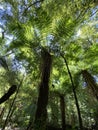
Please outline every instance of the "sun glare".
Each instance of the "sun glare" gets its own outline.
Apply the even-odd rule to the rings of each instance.
[[[77,32],[76,36],[80,36],[81,35],[81,31],[80,28]]]

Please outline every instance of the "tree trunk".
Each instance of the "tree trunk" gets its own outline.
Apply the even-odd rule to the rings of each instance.
[[[49,82],[50,74],[52,62],[52,58],[50,54],[44,49],[42,53],[43,63],[42,67],[42,71],[41,82],[39,86],[39,93],[37,105],[37,109],[36,111],[34,125],[34,130],[45,130],[46,128],[47,112],[48,97],[49,89],[49,84],[48,86]]]
[[[93,76],[86,70],[82,70],[81,72],[83,76],[83,79],[84,77],[86,84],[87,82],[87,86],[90,94],[94,96],[92,97],[95,97],[98,102],[98,87]]]
[[[75,98],[75,102],[77,109],[78,114],[79,124],[80,130],[83,130],[83,126],[82,121],[81,114],[79,106],[77,97],[75,89],[73,89],[74,97]]]
[[[75,87],[71,73],[66,59],[63,55],[62,53],[61,55],[65,62],[67,69],[70,79],[72,86],[72,90],[74,95],[75,101],[76,106],[78,115],[79,123],[80,130],[83,130],[83,127],[81,114],[79,105],[78,100],[76,93]]]
[[[65,115],[65,105],[64,96],[62,95],[60,95],[60,106],[61,112],[62,124],[62,130],[66,130]]]
[[[53,97],[55,96],[51,94],[50,96],[53,96],[49,98],[51,98],[50,104],[51,112],[51,121],[53,125],[53,126],[57,126],[58,122],[59,111],[58,102],[58,98],[57,97]]]

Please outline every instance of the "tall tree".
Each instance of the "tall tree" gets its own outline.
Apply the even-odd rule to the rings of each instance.
[[[47,111],[48,98],[49,90],[49,81],[51,69],[52,62],[52,58],[48,51],[44,49],[42,51],[43,64],[41,70],[42,68],[41,73],[41,82],[39,86],[39,93],[37,107],[35,118],[34,127],[35,130],[46,130],[47,113]]]

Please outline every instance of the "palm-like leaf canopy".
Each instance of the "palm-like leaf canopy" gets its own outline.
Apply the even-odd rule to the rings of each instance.
[[[9,10],[9,12],[5,17],[7,20],[6,24],[7,29],[6,34],[13,37],[10,41],[10,43],[7,47],[7,51],[12,50],[13,50],[15,54],[18,59],[27,61],[31,67],[32,68],[36,68],[36,66],[35,61],[39,63],[40,51],[42,46],[43,46],[49,50],[52,54],[56,54],[56,56],[60,56],[60,51],[63,51],[66,55],[67,59],[68,58],[71,70],[75,70],[76,73],[76,71],[86,67],[90,69],[91,65],[87,63],[86,58],[89,57],[90,61],[91,60],[88,54],[97,45],[90,45],[88,41],[87,40],[88,37],[78,37],[76,33],[80,28],[83,33],[83,31],[85,32],[85,36],[87,36],[89,25],[91,18],[93,22],[97,20],[94,16],[95,19],[92,18],[94,11],[97,12],[96,9],[96,5],[97,4],[92,1],[88,0],[83,1],[81,0],[70,0],[53,0],[46,0],[30,1],[32,0],[27,1],[17,0],[18,1],[11,0],[5,1],[5,8]],[[90,36],[94,36],[93,35],[95,31],[96,21],[95,24],[90,28],[94,28],[93,32],[91,32]],[[84,53],[85,51],[85,45],[89,48],[88,52]],[[58,63],[58,67],[60,70],[59,63]],[[85,30],[85,28],[87,30],[87,34]],[[96,64],[97,62],[98,61],[93,62]],[[58,60],[55,62],[60,62]]]

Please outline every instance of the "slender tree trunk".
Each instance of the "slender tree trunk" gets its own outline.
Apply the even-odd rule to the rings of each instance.
[[[66,126],[65,115],[65,105],[64,96],[62,95],[60,95],[60,106],[61,112],[62,124],[62,130],[66,130]]]
[[[49,98],[51,98],[50,104],[51,112],[51,121],[53,125],[54,126],[58,124],[58,119],[59,109],[58,104],[58,100],[56,96],[54,97],[55,96],[51,94],[50,96],[53,96]]]
[[[2,125],[4,113],[5,111],[5,107],[3,108],[2,109],[0,113],[0,122]]]
[[[94,114],[95,122],[95,126],[94,130],[98,130],[98,110],[96,110]]]
[[[82,121],[81,114],[79,106],[77,97],[75,89],[73,89],[74,97],[75,98],[75,102],[77,109],[78,114],[79,124],[80,130],[84,130],[83,129]]]
[[[0,104],[4,103],[4,102],[10,98],[10,96],[11,96],[16,92],[17,88],[17,86],[15,85],[13,85],[9,88],[8,92],[3,95],[0,99]]]
[[[51,55],[44,49],[42,54],[43,62],[42,69],[42,73],[41,82],[39,86],[39,94],[38,98],[37,107],[35,118],[34,125],[34,130],[45,130],[46,128],[47,112],[48,97],[49,89],[49,85],[48,85],[49,83],[50,73],[52,61]]]
[[[79,106],[78,99],[76,94],[75,87],[71,73],[69,69],[67,61],[65,57],[61,54],[61,55],[65,62],[68,72],[71,82],[72,86],[73,94],[74,94],[75,102],[78,114],[79,124],[80,130],[83,130],[83,127],[81,114]]]

